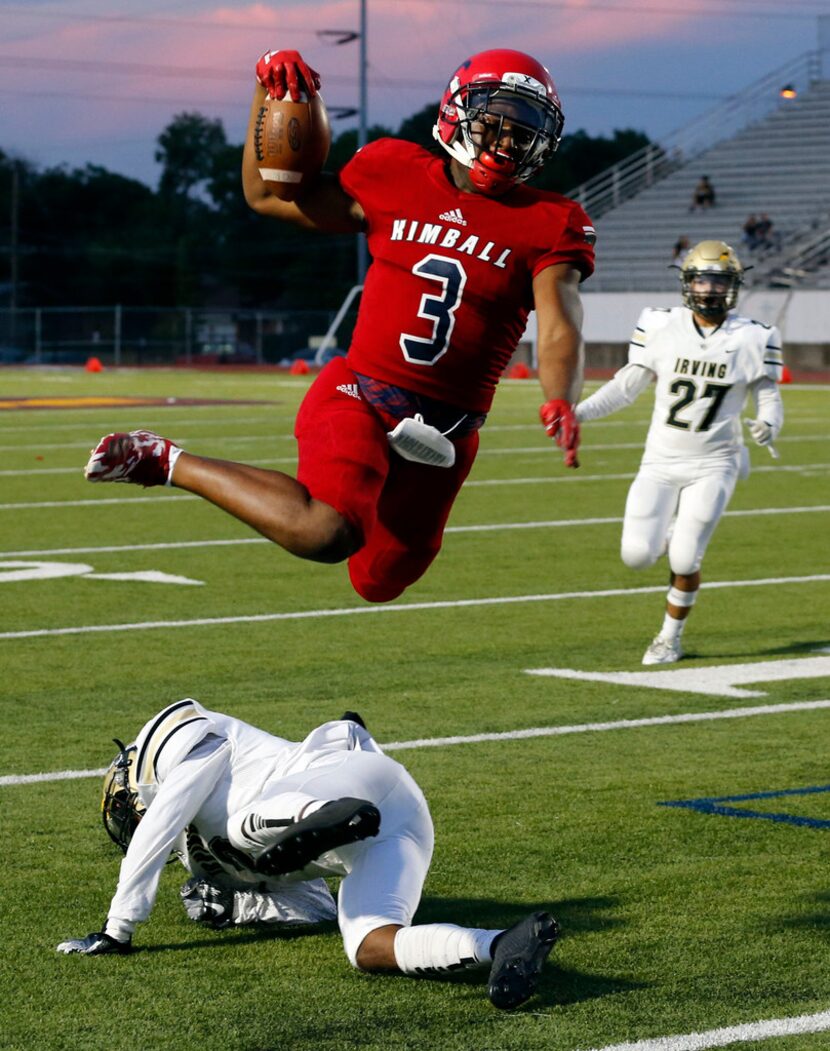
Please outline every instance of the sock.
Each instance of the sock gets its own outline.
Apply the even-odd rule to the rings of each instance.
[[[681,620],[672,617],[666,612],[664,619],[663,625],[660,632],[661,637],[668,640],[681,637],[686,623],[685,619]]]
[[[126,920],[115,917],[108,917],[107,922],[104,928],[104,932],[110,937],[120,942],[130,941],[136,925],[134,921]]]
[[[446,972],[482,966],[492,961],[491,946],[500,931],[465,928],[451,924],[428,924],[401,928],[396,934],[394,942],[394,953],[399,968],[403,973],[412,975],[435,972]]]
[[[668,590],[667,602],[676,607],[688,609],[694,605],[699,591],[682,591],[672,585]],[[686,619],[676,619],[666,612],[663,625],[660,634],[664,639],[679,639],[684,631]]]

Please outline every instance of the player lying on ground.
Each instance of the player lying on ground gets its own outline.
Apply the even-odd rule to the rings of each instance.
[[[546,912],[535,912],[505,931],[470,929],[446,923],[411,926],[433,851],[433,826],[425,798],[407,771],[383,752],[354,712],[316,728],[301,744],[275,737],[232,717],[208,710],[187,698],[167,707],[143,726],[134,745],[122,749],[105,777],[103,806],[106,829],[126,850],[117,887],[103,930],[59,945],[58,952],[94,955],[129,953],[135,925],[151,913],[162,869],[174,850],[197,878],[183,887],[184,901],[192,918],[218,923],[267,921],[311,923],[334,916],[333,904],[321,877],[342,876],[336,912],[347,956],[355,967],[368,971],[396,970],[410,975],[489,966],[488,994],[495,1007],[513,1009],[529,999],[558,933],[555,920]]]
[[[778,386],[783,362],[779,330],[733,312],[745,271],[733,249],[722,241],[703,241],[687,252],[680,269],[683,307],[643,310],[629,347],[629,362],[607,383],[575,408],[579,422],[602,418],[629,405],[656,379],[654,409],[640,468],[627,496],[620,552],[625,565],[637,569],[651,567],[662,554],[667,554],[671,576],[663,627],[645,652],[643,665],[674,663],[683,656],[681,636],[701,583],[700,568],[705,550],[740,478],[749,476],[748,453],[743,443],[740,416],[748,396],[755,402],[755,419],[746,420],[753,440],[777,456],[772,443],[783,425],[783,408]]]
[[[294,51],[268,52],[260,61],[243,162],[243,186],[247,202],[260,215],[325,233],[365,232],[372,257],[347,358],[335,358],[320,373],[300,407],[295,426],[300,455],[297,476],[183,452],[167,439],[146,431],[107,435],[94,450],[85,471],[90,481],[127,481],[147,486],[172,484],[207,499],[296,556],[330,564],[347,559],[353,588],[368,601],[391,601],[422,576],[438,553],[452,505],[474,462],[483,425],[498,381],[519,343],[530,309],[537,313],[539,377],[545,401],[539,413],[546,431],[565,451],[566,464],[577,467],[578,430],[572,410],[582,383],[581,305],[577,285],[593,271],[594,228],[578,204],[562,196],[523,185],[557,149],[564,120],[551,74],[536,60],[520,52],[501,50],[476,54],[455,71],[443,96],[434,132],[443,156],[389,137],[365,145],[336,176],[322,172],[291,202],[276,197],[275,184],[261,176],[253,130],[266,96],[315,94],[320,78]]]

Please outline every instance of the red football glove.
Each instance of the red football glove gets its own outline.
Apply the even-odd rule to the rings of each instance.
[[[547,433],[565,453],[564,462],[567,467],[575,468],[579,466],[577,455],[580,437],[580,429],[571,405],[567,401],[560,399],[552,399],[544,404],[540,409],[540,419]]]
[[[294,102],[301,101],[301,92],[306,91],[310,97],[314,97],[320,86],[320,75],[308,65],[298,51],[292,50],[267,51],[257,62],[256,71],[256,78],[259,84],[265,87],[269,97],[281,100],[288,93]]]

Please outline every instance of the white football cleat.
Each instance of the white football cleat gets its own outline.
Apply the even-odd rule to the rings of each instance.
[[[679,636],[668,640],[659,634],[647,649],[642,659],[642,665],[670,664],[679,661],[684,655]]]
[[[113,433],[103,437],[92,451],[84,472],[87,480],[94,482],[126,482],[140,484],[146,487],[170,484],[170,476],[181,449],[169,440],[149,431],[138,430],[127,433]]]

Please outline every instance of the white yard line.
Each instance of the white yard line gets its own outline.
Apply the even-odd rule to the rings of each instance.
[[[545,476],[531,479],[501,479],[465,482],[465,487],[483,485],[566,481],[590,481],[616,479],[631,479],[635,477],[636,471],[621,473],[596,475],[584,474],[572,474],[562,477]],[[49,475],[76,475],[80,481],[84,467],[76,465],[71,467],[37,468],[32,467],[0,470],[0,477],[34,477]],[[752,473],[769,473],[775,471],[781,471],[813,474],[820,471],[826,471],[830,465],[826,463],[809,462],[798,464],[760,464],[752,468]],[[295,465],[298,457],[294,455],[282,457],[246,458],[246,464],[254,466]],[[479,456],[496,455],[515,453],[550,456],[556,454],[556,449],[552,446],[519,450],[513,449],[483,451]],[[616,445],[612,448],[621,448]]]
[[[574,474],[555,476],[527,477],[500,479],[474,479],[465,483],[464,488],[522,485],[542,485],[562,483],[605,482],[611,480],[628,480],[634,478],[636,471],[611,474]],[[0,504],[0,510],[19,510],[123,504],[160,500],[160,495],[136,495],[121,497],[80,499],[75,500],[14,502]],[[830,464],[803,464],[799,465],[778,465],[760,466],[753,469],[756,473],[785,471],[810,475],[825,470]],[[166,500],[191,500],[200,498],[187,494],[168,493],[163,494]],[[281,462],[270,460],[251,460],[251,464]],[[284,462],[296,462],[294,457]]]
[[[418,739],[382,743],[381,747],[387,752],[480,743],[509,741],[587,733],[692,723],[830,709],[830,699],[727,709],[711,712],[695,712],[627,720],[532,728],[510,731]],[[107,768],[18,775],[7,775],[0,777],[0,787],[103,776]]]
[[[399,604],[376,605],[219,617],[78,626],[5,632],[0,632],[0,641],[28,638],[127,632],[142,630],[199,627],[247,623],[263,623],[360,615],[380,615],[442,609],[452,609],[624,596],[628,597],[639,594],[665,593],[665,585],[643,587],[509,596]],[[738,588],[813,583],[830,581],[830,574],[818,574],[809,576],[768,578],[736,581],[708,581],[703,585],[704,589]]]
[[[817,1033],[830,1030],[830,1010],[814,1014],[780,1018],[748,1023],[689,1034],[667,1036],[609,1045],[601,1049],[592,1049],[592,1051],[700,1051],[704,1049],[726,1047],[733,1044],[793,1035]]]
[[[107,545],[7,551],[0,550],[0,559],[55,555],[84,554],[203,548],[271,543],[261,537],[161,542],[141,544]],[[622,516],[558,520],[479,524],[447,527],[445,534],[454,534],[534,529],[572,528],[593,525],[618,524],[622,522]],[[765,508],[727,511],[723,517],[754,517],[758,516],[821,513],[830,511],[830,504],[803,507]]]
[[[88,451],[101,435],[95,435],[89,440],[81,442],[37,443],[23,443],[8,445],[0,445],[0,452],[21,452],[30,457],[33,453],[45,450],[62,450],[83,449]],[[213,445],[222,445],[249,444],[254,442],[269,443],[275,441],[295,441],[292,433],[267,433],[260,435],[232,435],[222,436],[212,435],[202,440]],[[529,447],[495,449],[484,447],[479,451],[478,456],[519,454],[554,455],[557,451],[553,442],[542,442]],[[642,450],[644,442],[640,439],[632,442],[601,443],[583,442],[581,449],[584,455],[597,451],[609,451],[621,449]],[[776,439],[776,445],[830,440],[830,434],[811,434],[813,435],[783,436]],[[173,438],[184,446],[190,445],[190,440],[177,433]]]
[[[6,426],[0,425],[0,436],[7,433],[28,432],[49,432],[76,430],[87,432],[90,427],[90,421],[81,421],[57,423],[45,418],[42,412],[38,412],[42,424],[25,424]],[[158,415],[156,418],[162,421],[166,431],[181,427],[185,429],[191,426],[224,426],[232,424],[243,424],[250,425],[254,422],[250,415],[234,418],[216,417],[205,419],[195,419],[190,415],[185,419],[175,419],[165,415]],[[137,414],[147,408],[146,417],[153,415],[153,411],[159,409],[166,413],[171,410],[165,406],[156,405],[122,405],[112,406],[113,410],[134,410]],[[263,422],[272,422],[270,417],[278,418],[279,410],[284,407],[274,403],[248,406],[251,410],[270,414],[269,419]],[[231,404],[225,405],[201,405],[187,406],[188,411],[192,409],[218,409],[240,407]],[[109,411],[109,409],[99,407],[99,411]],[[32,411],[28,410],[30,420]],[[182,408],[177,405],[170,408]]]

